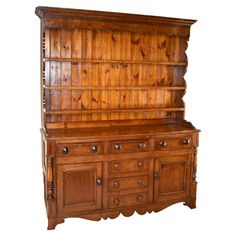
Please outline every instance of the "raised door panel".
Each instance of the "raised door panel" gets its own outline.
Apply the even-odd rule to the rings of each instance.
[[[61,165],[57,167],[57,176],[58,174],[57,183],[57,189],[58,213],[65,213],[78,212],[82,211],[100,209],[102,205],[102,187],[101,183],[102,173],[102,163],[92,163],[90,164]]]
[[[190,159],[191,155],[187,154],[185,155],[177,155],[165,157],[161,157],[155,160],[154,185],[154,201],[156,202],[161,201],[165,201],[187,197],[189,193],[190,171]]]

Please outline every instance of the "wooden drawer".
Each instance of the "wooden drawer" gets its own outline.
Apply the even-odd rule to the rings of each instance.
[[[136,160],[118,161],[113,161],[109,163],[109,173],[112,174],[128,173],[132,172],[136,172],[147,171],[148,169],[149,163],[147,159],[139,159],[141,160]]]
[[[114,141],[109,143],[109,153],[113,154],[120,153],[138,152],[144,152],[149,150],[149,143],[147,139],[142,140],[142,139],[140,140],[130,140]]]
[[[61,144],[57,145],[57,156],[66,156],[85,155],[100,155],[104,153],[104,147],[103,143],[72,143],[74,144],[68,143],[70,144],[66,143],[65,144]]]
[[[155,139],[155,150],[161,150],[175,148],[181,148],[192,147],[192,137],[190,136],[180,136],[176,137],[159,137]]]
[[[148,176],[146,175],[142,175],[144,176],[140,176],[128,177],[118,178],[110,179],[109,182],[109,191],[116,191],[132,189],[146,187],[148,186]]]
[[[125,195],[111,196],[109,198],[109,208],[115,208],[128,206],[132,205],[136,205],[143,204],[147,203],[148,195],[147,193],[136,193],[134,194]]]

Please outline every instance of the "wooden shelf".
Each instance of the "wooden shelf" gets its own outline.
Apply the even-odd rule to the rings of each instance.
[[[112,60],[94,59],[88,59],[70,58],[45,58],[42,60],[46,61],[59,62],[85,63],[104,63],[123,64],[152,64],[157,65],[176,66],[186,66],[187,64],[187,62],[168,62],[154,61],[136,60]]]
[[[69,114],[73,114],[90,113],[112,113],[131,112],[153,112],[160,111],[169,112],[180,111],[184,111],[184,109],[183,107],[179,107],[173,108],[175,107],[169,108],[163,108],[157,107],[159,108],[122,108],[116,109],[118,108],[110,109],[90,109],[72,110],[62,110],[48,111],[44,112],[48,115],[52,115]]]
[[[44,88],[48,90],[151,90],[149,89],[158,90],[185,90],[185,87],[183,86],[161,86],[157,87],[151,86],[130,87],[120,87],[116,86],[112,87],[87,87],[69,86],[45,86]]]

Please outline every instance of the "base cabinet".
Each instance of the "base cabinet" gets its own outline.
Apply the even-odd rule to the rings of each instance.
[[[170,134],[157,134],[143,137],[140,141],[140,136],[130,136],[126,135],[111,137],[108,136],[105,140],[98,138],[92,141],[88,139],[72,139],[48,140],[43,136],[45,149],[43,161],[44,171],[45,197],[49,223],[48,228],[53,230],[57,224],[63,222],[64,218],[77,217],[93,220],[97,220],[117,217],[121,213],[126,216],[132,215],[135,211],[142,215],[146,212],[159,211],[177,202],[183,202],[191,208],[196,208],[196,172],[197,160],[198,132],[194,130],[190,132]]]
[[[177,202],[184,202],[191,208],[195,208],[196,196],[196,152],[198,144],[198,132],[188,133],[186,136],[176,134],[169,137],[169,135],[163,136],[160,140],[167,140],[166,145],[161,148],[157,147],[155,136],[150,136],[145,140],[147,149],[139,151],[140,145],[135,145],[129,140],[135,140],[136,137],[126,138],[128,145],[124,149],[120,149],[127,144],[124,142],[117,148],[115,154],[113,149],[109,146],[111,142],[109,140],[103,141],[99,139],[92,143],[85,140],[74,140],[70,144],[70,140],[60,140],[59,144],[53,141],[48,141],[46,150],[55,150],[55,158],[48,160],[45,175],[45,180],[46,204],[49,214],[49,229],[53,229],[59,223],[63,222],[63,218],[74,217],[79,217],[87,219],[98,220],[102,218],[115,218],[121,213],[127,216],[132,215],[135,210],[141,214],[148,212],[161,210]],[[190,140],[184,147],[181,140],[186,140],[185,136]],[[114,144],[121,143],[119,139]],[[86,146],[86,152],[81,148]],[[50,199],[46,196],[50,193]],[[134,153],[130,154],[134,148]],[[48,156],[46,151],[45,155]]]
[[[58,213],[60,214],[78,212],[90,210],[94,210],[101,209],[102,205],[102,163],[91,163],[89,164],[84,164],[62,165],[57,165],[57,196]]]

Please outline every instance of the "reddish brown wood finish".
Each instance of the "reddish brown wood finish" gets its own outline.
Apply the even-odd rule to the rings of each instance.
[[[102,184],[98,181],[102,181],[102,163],[90,163],[88,164],[59,165],[57,168],[57,206],[57,210],[58,214],[67,214],[71,212],[82,212],[86,210],[92,210],[101,209],[102,205]]]
[[[186,51],[190,32],[190,26],[196,21],[183,19],[81,10],[44,7],[36,7],[36,14],[41,18],[41,54],[42,154],[46,205],[48,220],[48,229],[53,229],[67,217],[78,217],[93,220],[115,218],[121,213],[126,216],[132,215],[135,211],[141,214],[159,211],[177,202],[183,202],[191,208],[196,207],[196,164],[199,130],[195,129],[190,122],[184,120],[184,106],[183,97],[186,86],[184,77],[187,65]]]

